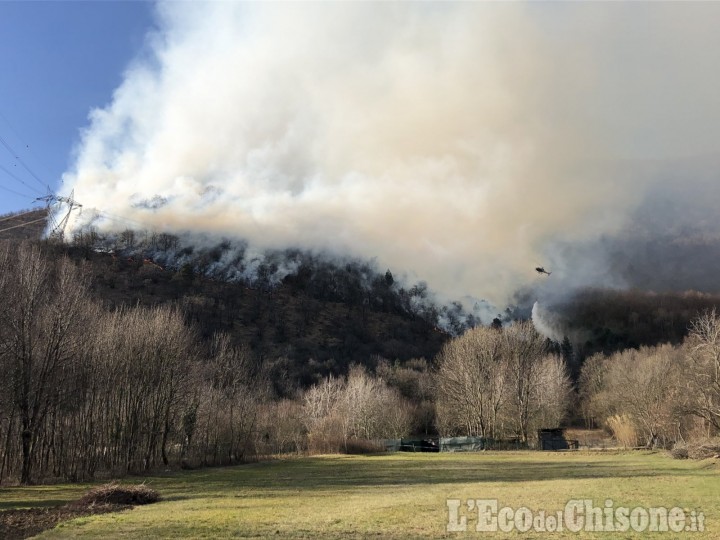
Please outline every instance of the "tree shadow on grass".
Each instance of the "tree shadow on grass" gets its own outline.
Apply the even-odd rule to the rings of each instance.
[[[609,479],[668,477],[687,477],[708,475],[707,469],[690,467],[686,464],[645,460],[643,456],[628,460],[626,455],[617,459],[605,455],[600,461],[594,455],[585,459],[581,456],[556,454],[545,457],[538,453],[528,452],[526,456],[469,454],[454,456],[431,454],[399,454],[370,457],[331,456],[298,458],[268,461],[236,466],[211,468],[179,472],[144,478],[150,485],[158,490],[166,501],[234,496],[263,498],[276,496],[278,492],[315,492],[338,491],[389,486],[425,486],[447,484],[517,483],[558,480]],[[56,493],[48,494],[48,498],[33,498],[30,491],[27,496],[0,502],[0,509],[58,506],[68,501]]]
[[[68,502],[68,499],[56,499],[36,499],[18,500],[16,499],[4,501],[0,501],[0,511],[11,509],[46,507],[55,507],[60,506]]]
[[[244,492],[258,490],[257,496],[262,497],[264,491],[293,490],[336,490],[344,488],[449,484],[487,483],[498,482],[515,483],[554,480],[644,478],[667,476],[685,477],[707,474],[702,471],[680,466],[664,466],[659,469],[656,463],[648,462],[646,466],[637,462],[609,461],[605,462],[552,460],[542,461],[517,459],[489,460],[455,460],[423,458],[417,460],[405,458],[396,460],[306,458],[284,461],[275,461],[188,474],[186,487],[190,492],[199,487],[209,497],[224,496],[236,486]],[[178,498],[184,498],[184,493],[178,493]]]

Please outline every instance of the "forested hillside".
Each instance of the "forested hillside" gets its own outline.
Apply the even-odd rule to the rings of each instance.
[[[280,283],[271,287],[247,282],[227,282],[198,275],[186,266],[179,269],[166,268],[148,259],[107,254],[89,253],[70,248],[68,252],[76,261],[87,260],[93,276],[92,287],[95,295],[109,307],[143,305],[147,306],[178,305],[189,323],[197,328],[201,337],[207,339],[217,332],[227,333],[235,343],[247,345],[264,362],[272,364],[277,376],[290,384],[305,386],[326,375],[347,373],[349,366],[355,363],[373,367],[377,357],[404,361],[417,357],[433,358],[447,338],[447,334],[420,316],[405,312],[392,302],[392,293],[385,288],[386,303],[378,305],[342,297],[319,282],[319,276],[289,275]],[[335,273],[347,273],[336,268]]]
[[[78,264],[85,263],[94,295],[108,307],[178,305],[188,322],[195,326],[204,340],[219,331],[228,333],[235,343],[249,346],[260,361],[272,364],[283,384],[306,386],[326,375],[346,373],[350,365],[358,363],[372,368],[379,357],[402,361],[423,357],[431,361],[449,337],[480,323],[456,304],[438,306],[426,284],[399,284],[390,271],[380,271],[367,261],[334,259],[291,250],[252,254],[243,243],[224,241],[204,247],[182,246],[177,236],[128,230],[108,238],[93,232],[74,236],[71,245],[43,245],[51,257],[67,255]],[[577,374],[583,359],[597,352],[610,353],[625,349],[668,342],[680,343],[687,334],[690,321],[703,311],[720,306],[720,295],[694,292],[652,292],[637,290],[586,289],[570,294],[564,302],[543,307],[552,314],[554,337],[560,343],[566,335],[572,346],[574,359],[572,373]],[[5,232],[0,232],[0,239],[40,239],[45,226],[45,209],[20,216],[2,216]],[[498,320],[502,324],[529,317],[533,296],[526,293],[524,302],[508,308]]]
[[[218,332],[226,333],[235,345],[249,347],[258,362],[271,366],[278,392],[287,393],[297,386],[304,387],[329,374],[345,374],[353,363],[374,368],[380,357],[403,362],[415,357],[433,359],[449,335],[437,325],[437,313],[426,313],[435,307],[428,302],[411,309],[409,303],[425,298],[428,289],[419,285],[408,291],[394,284],[391,272],[377,273],[366,263],[350,261],[341,266],[328,260],[307,260],[292,273],[277,279],[277,275],[270,276],[272,262],[256,268],[255,275],[232,280],[220,275],[210,275],[203,266],[212,263],[214,252],[198,255],[194,264],[166,265],[143,255],[142,251],[98,249],[80,236],[73,245],[39,241],[45,226],[43,221],[26,226],[15,227],[46,216],[45,209],[20,217],[4,215],[6,227],[14,227],[6,232],[4,248],[15,252],[23,240],[36,240],[49,260],[67,256],[88,275],[92,297],[110,309],[140,306],[176,306],[205,342]],[[172,240],[171,235],[160,235],[160,241]]]
[[[583,358],[599,352],[609,354],[626,349],[665,343],[680,344],[687,335],[692,322],[698,315],[714,308],[720,308],[720,295],[692,291],[659,293],[634,290],[589,289],[578,292],[565,302],[549,308],[557,318],[555,322],[575,343],[576,353]]]
[[[424,284],[401,286],[389,270],[379,273],[370,262],[338,260],[297,251],[254,252],[225,242],[209,249],[183,248],[172,235],[145,235],[141,247],[127,230],[118,246],[107,248],[109,239],[94,235],[76,236],[71,244],[48,239],[0,241],[0,294],[5,308],[0,313],[0,366],[7,375],[0,397],[0,476],[27,483],[43,477],[92,478],[97,470],[121,474],[171,465],[194,466],[236,462],[282,452],[337,452],[415,433],[509,438],[530,446],[539,427],[580,420],[567,414],[578,395],[586,423],[631,432],[627,444],[670,445],[679,437],[695,437],[710,425],[717,427],[716,382],[708,388],[709,409],[694,398],[704,391],[703,380],[715,367],[715,329],[720,327],[716,312],[708,313],[717,298],[699,294],[672,295],[587,291],[559,309],[552,330],[564,329],[573,337],[549,341],[530,321],[512,325],[498,317],[491,326],[462,331],[478,323],[458,305],[438,306]],[[609,401],[610,391],[622,387],[615,376],[656,377],[670,390],[651,394],[644,403],[624,403],[622,392]],[[659,398],[668,405],[649,427],[636,422]],[[685,392],[680,374],[689,369],[696,374],[694,393]],[[625,351],[628,347],[669,340],[680,345]],[[584,359],[595,349],[618,354]],[[456,338],[438,327],[449,327]]]

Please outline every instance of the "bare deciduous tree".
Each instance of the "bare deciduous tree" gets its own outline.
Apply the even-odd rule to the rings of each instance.
[[[85,283],[78,269],[67,259],[61,259],[53,264],[44,259],[38,248],[29,244],[22,244],[16,249],[8,243],[0,252],[0,295],[4,303],[0,316],[0,366],[6,377],[6,386],[12,396],[12,413],[18,415],[22,457],[21,482],[27,483],[32,480],[33,468],[38,457],[39,440],[49,414],[69,396],[73,381],[67,378],[72,372],[71,365],[80,352],[85,335],[80,331],[83,320],[82,312],[87,302]]]
[[[598,356],[584,370],[583,398],[589,401],[588,409],[608,427],[614,427],[608,423],[611,418],[615,426],[621,419],[623,425],[632,422],[634,431],[649,446],[668,444],[681,436],[681,429],[684,422],[687,394],[684,388],[683,376],[684,366],[684,352],[682,348],[665,345],[657,347],[645,347],[638,350],[627,350],[605,358]]]
[[[304,416],[312,451],[336,451],[343,447],[347,447],[348,439],[361,439],[370,440],[382,438],[398,438],[408,434],[412,423],[412,412],[410,404],[400,394],[396,389],[388,387],[384,381],[367,373],[364,368],[354,366],[345,380],[331,377],[310,388],[303,396]]]
[[[561,358],[547,355],[545,340],[528,321],[505,328],[475,328],[449,342],[438,355],[437,412],[438,426],[442,434],[458,434],[493,438],[512,435],[526,443],[536,428],[548,425],[557,425],[564,417],[571,391],[570,383],[565,364]]]
[[[604,394],[604,379],[607,366],[606,357],[602,354],[596,354],[586,359],[582,367],[579,379],[579,399],[583,417],[588,428],[592,428],[603,423],[608,416],[605,405]]]
[[[690,406],[693,413],[710,423],[716,430],[720,430],[720,318],[714,309],[705,313],[693,321],[687,345],[689,351],[688,358],[689,362],[688,379],[689,392],[694,398]]]
[[[531,432],[531,418],[534,412],[534,399],[537,393],[539,381],[542,371],[542,359],[547,355],[546,339],[538,333],[531,322],[519,322],[502,330],[503,353],[507,361],[509,377],[509,401],[508,405],[511,420],[515,434],[523,442],[528,442]]]
[[[494,437],[498,430],[498,415],[506,397],[509,374],[507,359],[504,353],[502,331],[477,326],[445,345],[438,358],[439,369],[437,387],[437,412],[440,431],[446,434],[458,434]]]
[[[572,386],[565,361],[559,355],[545,356],[541,361],[538,379],[535,387],[533,399],[535,403],[532,409],[534,413],[530,418],[531,429],[536,429],[544,427],[555,427],[560,425],[567,415],[568,405],[572,398]]]

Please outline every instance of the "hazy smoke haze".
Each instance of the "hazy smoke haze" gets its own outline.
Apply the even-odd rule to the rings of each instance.
[[[191,231],[242,238],[260,248],[296,247],[378,259],[378,264],[426,281],[445,298],[483,297],[502,307],[518,288],[530,286],[547,299],[580,285],[644,286],[638,248],[657,238],[692,238],[711,247],[697,251],[716,261],[720,227],[712,203],[718,200],[720,141],[720,31],[720,4],[646,3],[535,4],[473,3],[210,3],[170,2],[158,4],[158,30],[148,37],[148,51],[130,67],[108,106],[94,110],[78,147],[76,166],[64,176],[65,191],[73,190],[86,211],[70,226],[77,228],[91,222],[102,230],[126,228],[117,216],[170,232]],[[538,264],[554,271],[550,279],[534,274]],[[661,261],[673,242],[662,241],[657,256]]]

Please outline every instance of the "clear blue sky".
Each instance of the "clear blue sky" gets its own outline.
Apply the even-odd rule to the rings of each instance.
[[[143,49],[146,34],[154,26],[154,3],[139,1],[0,1],[0,195],[0,214],[36,206],[32,200],[47,191],[33,175],[54,190],[59,184],[61,175],[71,165],[73,148],[78,142],[81,128],[87,125],[87,116],[92,108],[106,105],[111,99],[113,91],[121,82],[124,69]],[[2,139],[13,149],[12,154],[2,143]]]

